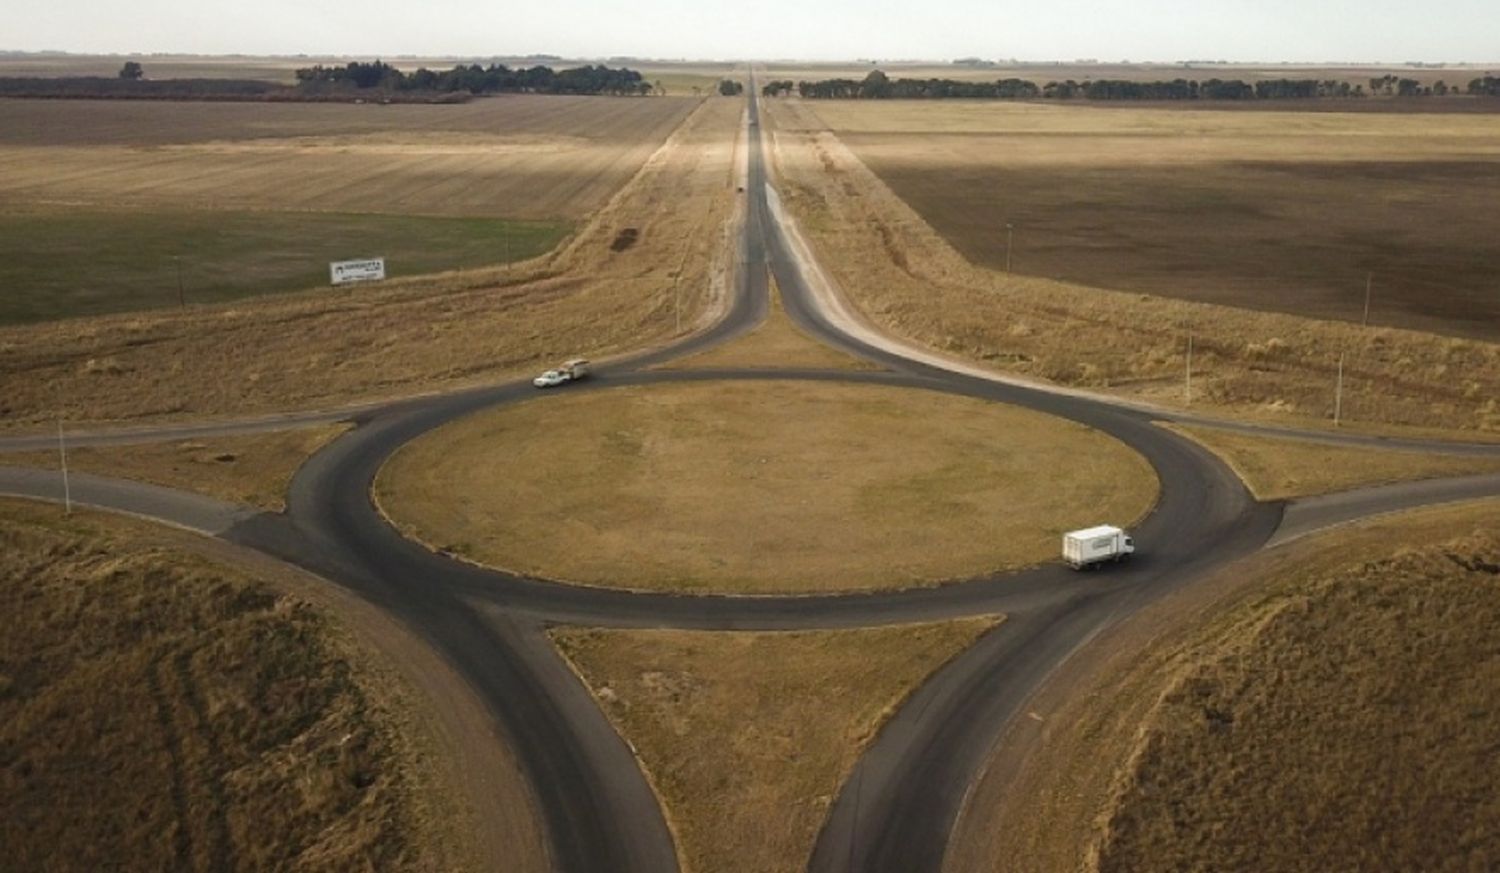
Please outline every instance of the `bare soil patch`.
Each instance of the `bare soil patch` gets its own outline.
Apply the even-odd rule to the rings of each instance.
[[[203,307],[0,329],[0,427],[24,427],[52,421],[147,420],[189,416],[236,415],[333,405],[491,380],[579,354],[592,357],[665,340],[675,332],[674,297],[681,297],[684,331],[694,326],[724,298],[728,265],[724,238],[734,212],[734,142],[743,106],[727,101],[706,101],[621,191],[558,251],[525,264],[386,283],[381,286],[263,298],[252,305]],[[623,225],[640,228],[640,241],[625,252],[610,252],[608,242]]]
[[[71,447],[67,454],[69,470],[104,476],[137,480],[205,495],[274,512],[284,509],[287,489],[292,476],[307,458],[348,429],[348,425],[340,424],[299,429],[195,440],[108,446]],[[0,453],[0,464],[61,469],[60,452]]]
[[[1312,441],[1249,435],[1210,427],[1166,425],[1170,429],[1195,440],[1226,461],[1258,499],[1267,501],[1310,496],[1378,484],[1500,471],[1500,458],[1482,458],[1335,445]]]
[[[974,266],[850,152],[802,101],[772,101],[777,163],[785,200],[845,295],[878,327],[943,353],[1033,378],[1116,393],[1157,404],[1183,405],[1188,337],[1194,338],[1192,406],[1302,424],[1332,419],[1339,358],[1344,357],[1344,419],[1346,424],[1480,430],[1500,428],[1500,345],[1385,327],[1373,327],[1109,290],[1001,272]],[[1063,131],[1083,142],[1101,113],[1022,106],[1012,116],[1044,133],[1048,124],[1072,125]],[[995,122],[987,104],[969,104],[946,115],[957,131]],[[1312,130],[1343,123],[1337,115],[1297,114],[1292,119]],[[868,115],[871,124],[898,125],[921,106],[900,105],[893,116]],[[1266,129],[1262,114],[1230,114],[1244,128],[1235,137]],[[1442,125],[1494,124],[1488,119],[1445,118]],[[1004,223],[992,227],[997,246],[1005,246]],[[1016,257],[1020,257],[1026,229],[1017,227]],[[1492,156],[1492,144],[1474,141],[1473,148]],[[1177,127],[1166,126],[1160,138],[1166,142]],[[1164,113],[1173,126],[1184,116]]]
[[[1139,615],[1079,654],[1031,703],[1032,720],[1018,725],[1000,743],[1010,767],[990,769],[970,795],[944,868],[952,871],[1029,869],[1039,871],[1143,869],[1468,869],[1489,867],[1499,850],[1484,823],[1495,820],[1494,709],[1500,684],[1500,651],[1485,617],[1495,611],[1500,503],[1488,501],[1401,514],[1362,523],[1263,553]]]
[[[556,629],[553,638],[638,755],[663,804],[685,873],[756,873],[804,869],[830,804],[863,748],[875,737],[884,721],[924,679],[997,623],[995,618],[975,618],[946,623],[817,632],[711,632]]]
[[[967,398],[885,387],[786,382],[731,382],[638,387],[551,397],[471,417],[444,427],[400,449],[376,480],[376,496],[384,512],[411,536],[468,559],[525,574],[597,585],[658,589],[757,592],[838,590],[930,584],[1051,560],[1060,532],[1106,517],[1126,525],[1148,512],[1158,492],[1155,474],[1144,460],[1114,439],[1065,420]],[[1039,478],[1036,470],[1067,471]]]

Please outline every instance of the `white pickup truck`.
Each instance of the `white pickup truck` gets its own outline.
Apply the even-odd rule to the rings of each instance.
[[[587,376],[589,372],[589,362],[585,359],[572,359],[565,362],[556,369],[547,370],[533,380],[533,385],[538,388],[546,388],[581,379]]]
[[[1073,531],[1063,534],[1062,552],[1064,560],[1075,569],[1083,569],[1105,562],[1116,562],[1128,559],[1135,551],[1133,540],[1127,532],[1120,528],[1106,525]]]

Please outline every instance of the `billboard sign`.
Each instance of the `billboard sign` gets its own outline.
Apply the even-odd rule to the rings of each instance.
[[[385,280],[386,276],[384,257],[371,259],[331,262],[329,266],[331,284],[335,286],[357,282]]]

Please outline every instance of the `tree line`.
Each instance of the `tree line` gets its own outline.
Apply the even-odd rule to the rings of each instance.
[[[512,69],[503,64],[479,65],[457,65],[448,70],[435,71],[424,67],[408,74],[378,59],[372,62],[351,62],[342,66],[315,66],[296,70],[295,75],[299,88],[310,91],[333,89],[379,90],[392,92],[413,91],[445,93],[465,92],[474,95],[502,93],[645,95],[653,93],[658,89],[635,70],[597,65],[557,70],[544,65]]]
[[[1098,101],[1276,100],[1332,98],[1362,98],[1375,95],[1413,97],[1445,96],[1464,92],[1441,81],[1426,87],[1420,81],[1391,75],[1370,79],[1367,84],[1328,79],[1275,79],[1250,82],[1214,78],[1202,81],[1179,78],[1168,81],[1099,80],[1048,82],[1043,85],[1016,77],[991,81],[970,81],[946,79],[892,79],[877,69],[860,80],[844,78],[795,82],[795,90],[806,99],[1078,99]],[[1483,76],[1468,83],[1467,93],[1476,96],[1500,96],[1500,77]],[[773,81],[762,88],[763,95],[773,97],[792,91],[792,81]]]

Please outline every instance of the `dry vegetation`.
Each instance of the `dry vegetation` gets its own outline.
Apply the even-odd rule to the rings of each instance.
[[[834,590],[930,584],[1052,559],[1060,532],[1104,517],[1126,524],[1144,515],[1154,503],[1158,484],[1150,465],[1120,442],[1065,420],[968,398],[886,387],[770,381],[635,387],[552,397],[469,417],[411,443],[398,452],[376,480],[380,506],[409,535],[470,560],[560,580],[651,589],[761,592]],[[1037,469],[1069,471],[1067,476],[1036,477]]]
[[[1470,457],[1329,444],[1315,441],[1257,436],[1209,427],[1169,425],[1171,429],[1196,441],[1226,460],[1258,500],[1266,501],[1295,498],[1393,482],[1475,474],[1500,472],[1500,457]]]
[[[197,493],[274,512],[284,509],[287,489],[292,476],[306,459],[347,429],[347,425],[339,424],[291,430],[183,441],[72,448],[68,453],[69,470],[136,480]],[[59,468],[61,459],[58,452],[27,452],[19,453],[0,453],[0,465]]]
[[[876,369],[874,365],[824,345],[805,334],[786,314],[781,303],[779,290],[772,278],[770,307],[766,319],[747,335],[725,345],[664,365],[663,369],[729,369],[744,368],[761,369],[792,368],[823,369]]]
[[[1490,618],[1499,607],[1500,503],[1488,501],[1381,518],[1258,555],[1209,582],[1146,611],[1074,659],[1029,705],[1037,722],[1017,727],[1001,745],[1018,767],[987,772],[971,796],[944,868],[950,871],[1001,870],[1487,870],[1497,863],[1495,757],[1500,750],[1495,709],[1500,698],[1500,643]]]
[[[0,101],[0,205],[59,202],[149,209],[163,207],[223,208],[551,219],[580,217],[596,209],[624,184],[697,104],[693,100],[512,95],[457,105],[249,104],[139,101]]]
[[[705,101],[640,171],[563,249],[511,271],[496,269],[393,282],[377,288],[281,296],[242,306],[217,306],[0,330],[0,427],[33,426],[51,420],[136,420],[251,413],[334,404],[494,379],[575,354],[594,356],[663,340],[673,333],[673,276],[679,271],[685,330],[714,307],[724,294],[728,227],[734,211],[735,134],[744,107],[734,101]],[[627,226],[638,229],[638,242],[621,252],[609,245]],[[533,175],[530,185],[552,186],[558,179]]]
[[[996,623],[991,617],[945,623],[822,632],[711,632],[557,629],[552,635],[642,761],[673,828],[683,873],[760,873],[803,870],[830,804],[864,746],[874,737],[885,719],[918,684]]]
[[[1169,404],[1181,402],[1186,336],[1194,335],[1194,403],[1283,420],[1311,421],[1331,417],[1339,355],[1346,354],[1344,417],[1355,422],[1463,429],[1500,429],[1500,347],[1491,343],[1167,299],[997,272],[973,265],[855,157],[803,101],[772,101],[778,164],[786,200],[844,291],[875,324],[938,350],[1025,375]],[[1065,136],[1088,141],[1088,126],[1142,111],[973,104],[817,106],[818,113],[859,113],[872,126],[889,111],[887,123],[901,127],[916,113],[935,112],[960,131],[974,114],[992,125],[991,113],[1081,127]],[[1180,151],[1214,140],[1169,135],[1204,118],[1254,143],[1254,127],[1278,116],[1259,113],[1156,113],[1171,119],[1150,142],[1183,161],[1203,161]],[[1432,156],[1450,160],[1464,148],[1494,160],[1493,137],[1485,140],[1463,124],[1492,125],[1491,119],[1445,118],[1441,129],[1464,130],[1438,144]],[[966,137],[923,129],[919,140],[943,156],[946,142]],[[1334,119],[1357,135],[1357,124],[1338,115],[1305,115],[1296,123],[1318,129],[1318,119]],[[1453,232],[1467,240],[1468,226],[1494,211],[1475,206]],[[993,246],[1005,246],[1004,223],[991,225]],[[1406,118],[1358,116],[1385,124],[1410,124]],[[1024,227],[1017,230],[1017,252],[1032,244]],[[1413,133],[1407,143],[1412,159],[1423,154],[1412,141],[1427,142]],[[869,133],[862,150],[891,135]],[[1356,281],[1350,293],[1362,303],[1363,282]],[[1143,194],[1134,205],[1144,211],[1152,201]],[[1476,297],[1470,315],[1490,304]],[[1028,136],[1043,140],[1044,127]],[[1225,250],[1245,244],[1236,238]]]
[[[147,527],[80,514],[64,519],[56,509],[11,503],[0,509],[0,602],[7,621],[0,652],[0,834],[10,869],[289,869],[318,870],[415,869],[461,864],[458,846],[440,852],[415,814],[408,773],[427,764],[403,759],[407,742],[390,734],[389,714],[326,621],[294,597],[277,594],[241,572],[163,546]]]

